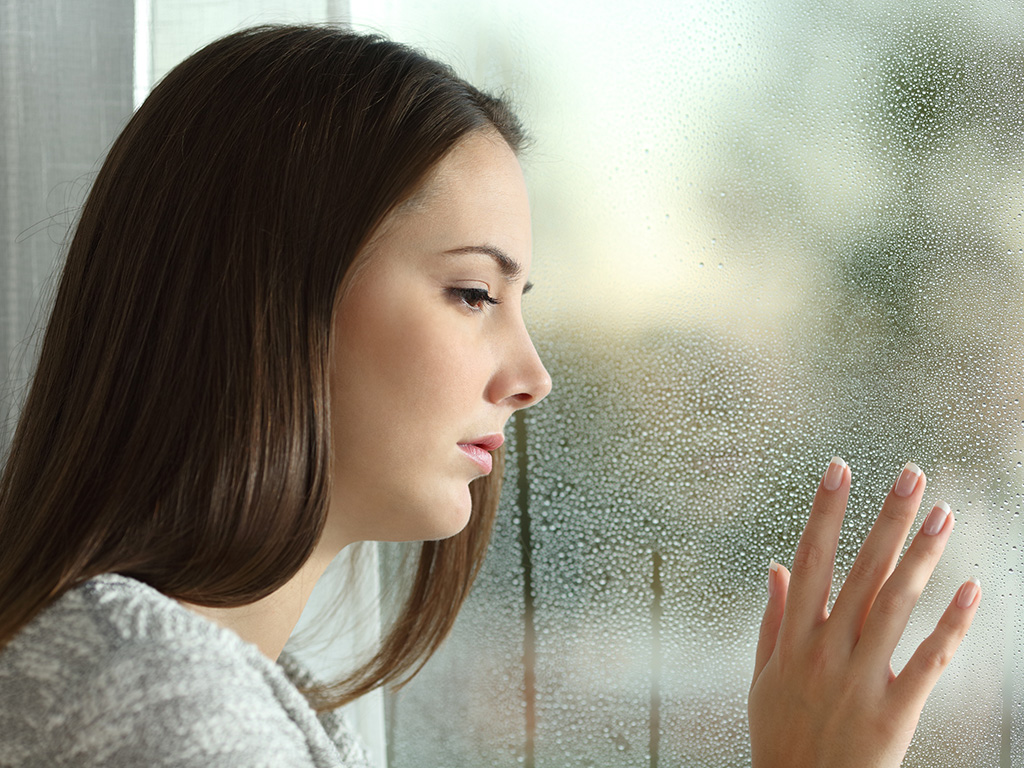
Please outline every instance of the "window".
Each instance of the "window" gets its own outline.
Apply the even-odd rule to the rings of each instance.
[[[1024,371],[1021,339],[1024,193],[1024,35],[1020,11],[1005,4],[970,7],[953,2],[609,4],[544,2],[447,4],[352,2],[353,19],[437,52],[486,88],[511,90],[537,142],[524,159],[535,211],[535,260],[527,318],[556,385],[548,400],[516,422],[501,522],[487,568],[447,647],[388,707],[391,766],[665,767],[749,765],[744,708],[770,558],[791,559],[818,479],[834,453],[849,460],[855,479],[837,572],[844,575],[902,463],[914,459],[930,477],[924,505],[945,498],[957,514],[957,530],[893,660],[897,671],[936,620],[961,580],[976,573],[986,586],[985,601],[971,632],[926,708],[906,766],[1022,765],[1020,568]]]
[[[1020,611],[1024,427],[1024,10],[1013,4],[930,0],[623,2],[336,0],[137,0],[135,69],[141,78],[158,77],[194,49],[241,24],[344,18],[429,49],[485,89],[510,90],[536,142],[524,159],[535,211],[535,262],[527,310],[535,341],[555,380],[553,395],[510,425],[506,490],[492,553],[452,637],[413,683],[387,700],[387,755],[392,768],[564,768],[718,768],[749,765],[745,705],[769,559],[791,560],[816,483],[832,454],[849,461],[855,478],[837,571],[845,575],[899,467],[913,459],[929,474],[925,505],[944,498],[957,515],[957,528],[893,661],[898,670],[931,627],[962,578],[977,574],[987,590],[974,627],[926,707],[905,766],[1024,766],[1024,612]],[[95,11],[9,10],[10,29],[36,28],[34,42],[12,36],[4,62],[35,61],[37,79],[83,93],[78,70],[111,87],[53,101],[77,112],[61,128],[74,134],[54,157],[46,108],[4,123],[10,196],[3,239],[16,242],[4,264],[3,379],[27,379],[18,349],[58,245],[28,229],[78,200],[59,185],[84,177],[131,107],[131,0],[94,0]],[[6,86],[21,106],[48,104],[49,92],[25,72]],[[379,752],[381,730],[372,701],[356,714]]]

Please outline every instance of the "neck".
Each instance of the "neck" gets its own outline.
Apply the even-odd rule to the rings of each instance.
[[[332,557],[317,551],[288,582],[268,596],[248,605],[226,608],[203,606],[180,601],[189,610],[237,634],[245,641],[257,646],[264,655],[273,661],[277,660],[294,629],[316,583],[330,562]]]

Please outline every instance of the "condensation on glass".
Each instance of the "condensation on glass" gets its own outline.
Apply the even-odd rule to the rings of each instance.
[[[853,470],[853,489],[836,569],[845,575],[888,487],[908,459],[929,475],[925,506],[944,498],[957,514],[957,528],[893,661],[898,672],[964,578],[980,576],[986,595],[974,626],[926,708],[906,766],[1024,766],[1020,600],[1024,366],[1024,8],[1011,3],[850,2],[555,3],[528,2],[416,10],[413,3],[352,4],[356,21],[383,26],[400,39],[449,43],[441,52],[484,86],[512,88],[537,142],[525,158],[535,212],[535,291],[528,299],[528,319],[556,386],[547,401],[510,424],[510,459],[501,517],[489,563],[449,643],[416,681],[391,701],[391,766],[533,767],[748,766],[745,707],[769,560],[790,561],[818,480],[832,455],[844,456]]]

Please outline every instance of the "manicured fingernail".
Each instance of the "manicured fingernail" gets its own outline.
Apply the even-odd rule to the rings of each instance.
[[[939,533],[944,527],[946,520],[950,513],[950,508],[948,504],[943,501],[939,501],[935,505],[927,517],[922,527],[923,534],[933,536]]]
[[[912,462],[908,462],[905,466],[895,486],[895,494],[900,497],[907,497],[912,494],[923,472],[917,465]]]
[[[841,458],[837,456],[833,457],[827,469],[824,479],[824,487],[830,491],[835,491],[840,486],[847,463]]]
[[[773,560],[770,563],[770,567],[768,577],[768,593],[770,598],[774,596],[776,589],[776,581],[778,576],[779,564]]]
[[[963,585],[957,598],[957,606],[962,609],[969,608],[977,598],[980,591],[980,581],[976,578],[972,577]]]

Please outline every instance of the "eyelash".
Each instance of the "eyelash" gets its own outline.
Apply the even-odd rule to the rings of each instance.
[[[449,289],[449,293],[473,311],[483,311],[483,305],[497,305],[501,303],[501,299],[491,296],[487,290],[478,288],[462,288],[454,287]]]

